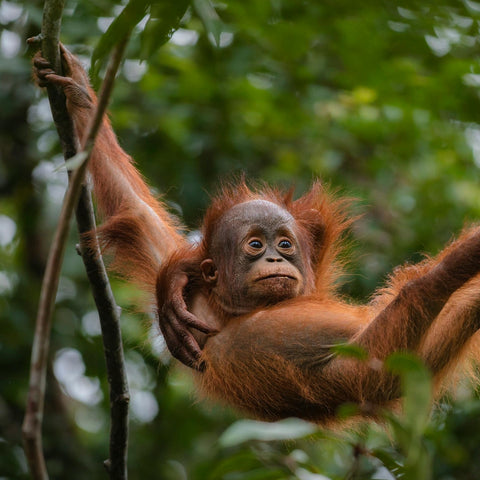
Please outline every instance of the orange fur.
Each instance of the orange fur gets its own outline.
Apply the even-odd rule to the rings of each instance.
[[[478,358],[480,317],[480,301],[476,298],[480,287],[480,231],[472,227],[436,257],[417,264],[396,269],[385,288],[379,290],[368,306],[354,306],[346,303],[335,294],[340,270],[338,256],[344,241],[341,235],[351,222],[345,212],[349,202],[327,194],[317,181],[307,195],[293,201],[291,192],[285,193],[266,187],[251,191],[244,182],[223,188],[206,213],[203,225],[203,239],[198,246],[190,246],[178,231],[178,225],[151,193],[129,157],[119,146],[109,121],[105,119],[94,150],[90,168],[99,209],[106,220],[100,230],[102,242],[114,255],[114,268],[150,290],[156,287],[160,326],[172,353],[183,361],[202,370],[197,376],[200,390],[207,396],[226,402],[260,419],[273,420],[293,415],[324,424],[333,421],[340,406],[349,402],[356,404],[363,415],[375,415],[379,408],[396,402],[401,394],[399,380],[383,368],[383,360],[394,351],[416,352],[433,373],[437,392],[441,391],[459,370],[466,371],[470,357]],[[202,262],[215,256],[228,267],[239,261],[229,255],[228,246],[215,252],[222,219],[237,205],[256,200],[268,201],[293,217],[295,233],[304,263],[305,288],[298,296],[270,305],[252,307],[249,311],[231,311],[218,299],[218,292],[202,271]],[[74,56],[62,49],[67,77],[48,77],[41,62],[37,62],[37,76],[42,82],[51,81],[63,86],[79,140],[85,137],[96,100],[85,73]],[[367,362],[334,354],[331,348],[340,341],[361,347],[368,353]],[[220,285],[227,294],[229,285]],[[197,342],[204,346],[201,354]]]
[[[113,260],[110,268],[152,292],[158,270],[163,261],[180,247],[186,244],[184,236],[179,233],[180,226],[177,220],[168,214],[164,204],[154,197],[141,175],[135,167],[132,159],[119,145],[108,118],[105,117],[96,140],[89,165],[89,171],[93,184],[95,197],[99,211],[104,221],[97,232],[104,250],[112,254]],[[97,101],[96,95],[80,62],[66,49],[62,46],[62,56],[66,79],[62,85],[67,99],[67,108],[72,118],[80,146],[85,140]]]
[[[433,373],[436,396],[446,389],[459,373],[471,373],[472,359],[478,359],[480,316],[480,303],[476,297],[480,284],[476,264],[480,259],[480,232],[472,228],[435,258],[426,260],[419,265],[397,269],[386,288],[380,291],[368,306],[352,306],[335,299],[325,300],[323,294],[297,298],[247,315],[229,319],[218,334],[208,339],[203,351],[205,370],[197,375],[198,386],[204,395],[230,404],[260,419],[273,420],[292,415],[325,424],[334,421],[336,412],[345,403],[355,404],[363,416],[376,416],[383,407],[393,407],[401,394],[398,379],[383,369],[383,360],[394,351],[412,351],[417,353]],[[362,346],[369,353],[366,361],[333,355],[330,347],[340,341]],[[467,280],[460,279],[461,287],[450,287],[457,271]],[[457,254],[471,246],[471,258],[464,256],[459,264]],[[452,270],[444,278],[443,261]],[[434,271],[440,264],[443,271]]]

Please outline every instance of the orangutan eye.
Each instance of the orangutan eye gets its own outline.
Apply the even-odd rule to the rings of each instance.
[[[293,245],[292,244],[288,239],[283,239],[279,242],[278,246],[279,248],[284,249],[291,249]]]
[[[252,239],[248,244],[251,248],[256,249],[262,249],[263,247],[263,245],[261,241],[257,239]]]
[[[250,237],[245,243],[243,248],[246,254],[252,257],[257,257],[263,254],[265,247],[263,239],[258,237]]]

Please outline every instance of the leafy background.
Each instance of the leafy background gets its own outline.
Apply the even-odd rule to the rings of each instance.
[[[316,177],[360,201],[354,213],[363,215],[352,230],[351,264],[342,293],[364,302],[396,264],[420,259],[422,252],[435,253],[466,224],[480,218],[479,3],[472,1],[334,1],[234,0],[214,5],[218,18],[207,1],[197,1],[181,16],[187,2],[157,2],[141,16],[132,38],[109,111],[121,144],[133,156],[154,189],[165,194],[172,207],[194,231],[210,196],[221,180],[242,172],[255,179],[295,188],[300,195]],[[114,291],[124,310],[122,322],[132,397],[129,461],[131,479],[389,479],[394,478],[479,479],[480,403],[468,384],[458,383],[456,398],[442,400],[428,419],[428,378],[415,362],[402,362],[407,396],[405,415],[388,417],[384,427],[368,424],[347,432],[328,432],[294,420],[268,426],[245,421],[229,410],[195,400],[189,373],[171,363],[158,334],[133,310],[138,293],[117,281]],[[34,321],[44,263],[67,181],[45,94],[33,88],[26,39],[40,31],[42,4],[38,1],[0,1],[0,478],[27,478],[20,433],[26,393]],[[75,231],[65,261],[55,314],[44,435],[44,444],[51,478],[106,478],[100,463],[108,456],[108,395],[98,321],[80,260],[75,251]],[[111,0],[85,1],[67,1],[61,39],[89,65],[95,55],[94,83],[98,86],[106,30],[125,5]],[[179,28],[165,46],[157,48],[168,32],[156,31],[154,18],[163,15],[179,16]]]

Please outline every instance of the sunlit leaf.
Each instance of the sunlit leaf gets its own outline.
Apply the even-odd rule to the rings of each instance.
[[[252,440],[270,441],[279,440],[289,440],[301,438],[314,434],[317,429],[314,425],[299,419],[291,418],[273,423],[260,422],[251,420],[242,420],[238,421],[229,427],[221,436],[219,441],[222,446],[228,447]]]

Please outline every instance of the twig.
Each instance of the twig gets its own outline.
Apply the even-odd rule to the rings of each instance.
[[[43,417],[47,364],[52,313],[72,214],[80,194],[88,162],[112,89],[116,72],[120,63],[127,42],[126,38],[115,47],[99,99],[98,105],[84,148],[88,155],[86,160],[72,175],[60,216],[59,222],[48,257],[41,292],[32,351],[29,391],[23,429],[25,450],[32,476],[36,480],[47,480],[48,475],[43,454],[41,432]],[[46,59],[55,67],[55,71],[60,72],[61,68],[58,47],[61,18],[64,4],[63,0],[47,0],[45,4],[42,31],[42,51]],[[65,107],[65,99],[62,91],[50,85],[48,92],[51,107],[66,159],[72,157],[76,152],[76,142],[71,121]],[[117,466],[119,472],[115,477],[111,469],[111,478],[126,478],[126,434],[127,430],[123,429],[126,422],[124,415],[120,427],[112,425],[112,435],[120,428],[125,439],[120,442],[123,448],[121,461],[110,459],[109,464]],[[121,412],[125,410],[124,406],[128,404],[128,390],[125,397],[125,382],[120,381],[118,393],[114,394],[112,405],[122,405]],[[115,443],[111,441],[111,454],[121,451]],[[105,319],[101,326],[111,323]],[[111,363],[116,367],[116,362],[107,361],[107,365]],[[116,316],[111,322],[119,321]],[[110,391],[113,395],[113,385]],[[112,452],[112,442],[115,447]]]

